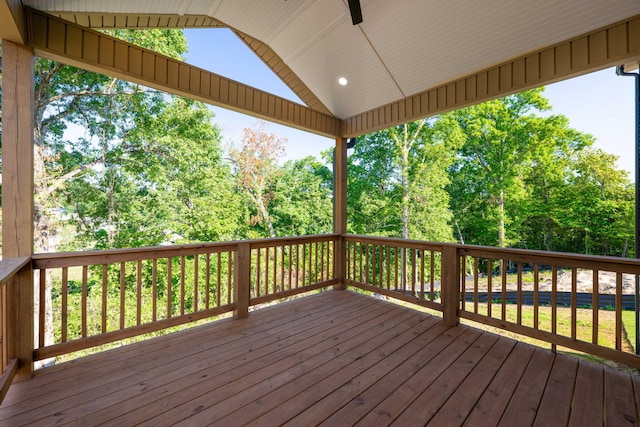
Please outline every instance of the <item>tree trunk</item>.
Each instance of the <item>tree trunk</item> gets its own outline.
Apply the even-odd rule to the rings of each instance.
[[[402,232],[402,239],[408,239],[409,237],[408,223],[409,219],[409,204],[410,200],[409,177],[409,147],[405,138],[404,143],[401,148],[402,152],[401,163],[401,179],[402,195],[401,210]]]
[[[51,236],[56,234],[55,227],[46,206],[46,195],[47,186],[43,136],[38,121],[34,121],[34,195],[30,196],[34,198],[34,253],[41,253],[52,252],[56,249]],[[35,334],[36,345],[39,340],[39,327],[37,321],[40,309],[40,304],[44,304],[45,308],[44,319],[44,345],[51,345],[54,341],[52,306],[52,288],[51,269],[46,271],[44,301],[40,301],[40,293],[39,288],[40,284],[39,275],[35,276],[39,279],[34,281],[34,310]],[[52,363],[53,359],[36,362],[36,367],[46,366]],[[35,114],[37,120],[38,112]]]
[[[266,224],[271,238],[275,238],[276,234],[268,211],[261,196],[256,198],[256,203],[258,206],[261,215]]]
[[[504,248],[506,244],[505,241],[505,233],[506,235],[505,226],[505,218],[504,195],[504,191],[501,187],[499,194],[498,201],[498,247]]]

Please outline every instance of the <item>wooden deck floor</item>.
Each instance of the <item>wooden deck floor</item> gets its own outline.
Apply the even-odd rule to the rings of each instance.
[[[0,425],[111,425],[118,426],[207,425],[303,426],[318,425],[483,425],[604,425],[637,425],[640,402],[640,378],[467,327],[446,327],[439,319],[383,301],[345,291],[330,291],[252,312],[247,320],[229,319],[41,370],[29,381],[13,385],[0,409]]]

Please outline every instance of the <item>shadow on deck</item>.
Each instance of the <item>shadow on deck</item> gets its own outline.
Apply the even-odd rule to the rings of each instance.
[[[36,371],[32,380],[13,385],[0,408],[0,425],[138,425],[282,425],[426,425],[574,425],[637,425],[640,402],[640,377],[524,344],[466,326],[448,327],[436,317],[349,291],[329,291],[254,311],[244,320],[228,319]]]

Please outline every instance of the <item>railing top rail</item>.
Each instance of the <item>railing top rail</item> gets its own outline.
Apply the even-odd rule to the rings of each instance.
[[[11,258],[0,260],[0,285],[2,285],[8,281],[11,277],[25,266],[31,261],[31,257],[25,256],[26,257]]]
[[[335,240],[340,237],[340,234],[322,234],[318,235],[295,236],[252,240],[247,240],[251,244],[251,248],[260,248],[286,245],[307,242],[323,242]]]
[[[338,238],[340,234],[328,234],[324,235],[315,235],[252,240],[189,244],[151,247],[85,251],[50,253],[43,253],[32,255],[34,269],[45,268],[52,268],[104,264],[120,262],[167,258],[177,256],[186,256],[209,253],[233,251],[237,250],[239,244],[248,243],[254,248],[292,244],[301,242],[330,241]]]
[[[633,274],[640,274],[640,259],[636,258],[628,258],[555,252],[520,249],[500,248],[484,246],[452,244],[460,250],[460,255],[467,256],[476,256],[499,259],[502,258],[525,263],[533,263],[566,267],[584,268],[608,271],[615,271]]]
[[[177,256],[186,256],[207,253],[233,251],[237,249],[237,242],[223,242],[221,243],[208,243],[152,247],[102,250],[85,251],[54,253],[42,253],[32,255],[34,269],[103,264],[119,262],[166,258]]]
[[[391,245],[401,247],[432,250],[437,251],[441,251],[446,244],[434,242],[430,242],[418,240],[411,240],[407,239],[373,236],[368,236],[348,234],[342,236],[346,241],[357,242],[361,242],[381,244]]]

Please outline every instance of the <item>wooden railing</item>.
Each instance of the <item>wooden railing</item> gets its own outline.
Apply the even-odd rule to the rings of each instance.
[[[336,242],[338,235],[323,235],[317,236],[274,239],[251,242],[251,258],[250,305],[256,305],[300,293],[337,284],[334,261]]]
[[[323,235],[234,242],[106,251],[46,254],[0,262],[0,320],[2,376],[0,380],[0,398],[11,382],[18,363],[15,349],[30,341],[25,334],[29,328],[16,324],[12,298],[16,277],[33,274],[38,290],[33,302],[38,308],[37,342],[33,351],[33,360],[40,360],[232,311],[238,319],[247,316],[251,307],[300,293],[331,286],[347,285],[420,305],[441,312],[445,322],[454,325],[462,318],[510,331],[551,344],[577,350],[640,368],[640,359],[626,343],[623,323],[624,309],[635,308],[634,298],[624,285],[640,274],[640,260],[494,248],[348,235]],[[53,321],[51,331],[44,330],[49,312]]]
[[[11,342],[16,340],[15,332],[19,328],[16,324],[16,315],[11,311],[16,309],[15,305],[10,307],[9,295],[14,292],[10,292],[10,287],[16,288],[19,284],[14,279],[17,273],[25,269],[31,269],[29,256],[20,258],[6,259],[0,261],[0,370],[0,401],[1,403],[10,386],[17,371],[18,365],[18,361],[15,353],[16,349],[11,347]]]
[[[440,311],[446,323],[455,324],[462,318],[509,331],[551,344],[552,348],[561,346],[640,368],[640,359],[625,339],[622,314],[631,312],[635,307],[635,296],[632,290],[624,290],[623,284],[635,283],[635,275],[640,274],[640,260],[633,259],[449,244],[438,244],[416,241],[347,235],[343,237],[346,249],[345,284]]]
[[[39,291],[38,344],[34,351],[34,360],[41,360],[128,338],[233,311],[238,318],[247,316],[249,306],[336,284],[333,260],[337,235],[290,238],[149,248],[33,255],[33,266]],[[47,330],[48,323],[52,323],[52,330]],[[47,322],[47,315],[53,321]]]
[[[345,283],[358,288],[431,308],[439,311],[443,311],[441,299],[441,266],[443,245],[417,241],[412,241],[397,239],[346,235],[344,239],[346,250],[345,271]]]
[[[469,246],[457,246],[460,267],[459,316],[474,321],[503,329],[551,343],[553,347],[557,345],[640,368],[640,358],[633,353],[633,348],[626,343],[623,325],[623,312],[632,313],[635,306],[635,275],[640,274],[640,261],[632,259]],[[626,293],[623,287],[626,282]]]
[[[235,308],[233,296],[236,243],[223,243],[150,248],[33,255],[33,266],[39,291],[38,344],[34,352],[34,360],[40,360],[147,333],[231,311]],[[48,315],[52,321],[52,330],[45,330]]]

